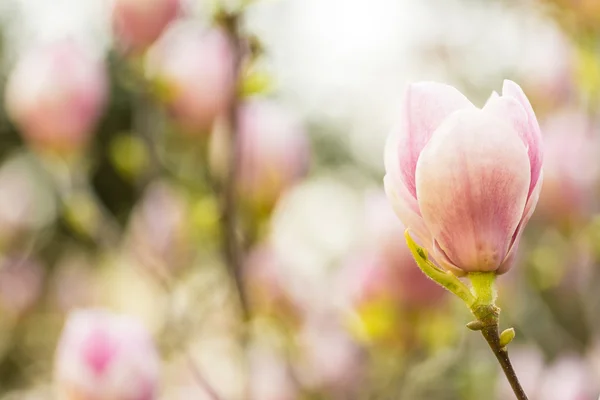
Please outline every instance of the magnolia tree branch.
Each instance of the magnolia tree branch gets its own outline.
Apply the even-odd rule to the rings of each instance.
[[[227,152],[227,175],[221,189],[221,220],[223,253],[227,268],[234,286],[237,293],[243,325],[240,334],[240,339],[242,350],[242,360],[244,372],[248,377],[249,371],[249,365],[247,355],[247,349],[249,341],[249,323],[251,315],[243,275],[242,245],[238,232],[238,221],[237,184],[239,168],[239,154],[240,148],[238,144],[239,134],[239,121],[238,117],[239,99],[238,91],[241,78],[241,69],[245,54],[244,45],[240,33],[240,11],[231,13],[225,12],[217,15],[217,20],[225,30],[228,36],[233,56],[233,85],[230,104],[226,115],[229,134],[229,148]],[[248,399],[248,382],[246,377],[243,384],[243,398]]]
[[[227,177],[222,188],[221,222],[223,237],[223,251],[225,260],[239,298],[240,308],[245,323],[250,319],[250,313],[242,273],[242,261],[241,246],[237,231],[238,219],[238,206],[236,197],[239,162],[238,129],[238,110],[239,102],[237,90],[241,67],[244,54],[239,31],[239,25],[240,15],[228,13],[219,17],[221,24],[227,32],[232,50],[234,62],[233,71],[235,85],[231,103],[227,113],[227,123],[229,131],[229,142]]]
[[[527,396],[524,391],[519,381],[515,371],[510,361],[506,347],[501,345],[501,337],[499,334],[498,324],[486,327],[482,329],[481,332],[497,359],[518,400],[528,400]]]

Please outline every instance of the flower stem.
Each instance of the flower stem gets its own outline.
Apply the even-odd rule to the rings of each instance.
[[[471,291],[476,298],[475,302],[471,308],[473,315],[478,319],[467,326],[474,330],[480,330],[497,359],[505,374],[518,400],[526,400],[528,399],[519,381],[509,358],[506,346],[510,340],[514,337],[514,330],[512,330],[512,334],[502,343],[499,331],[499,319],[500,309],[495,305],[496,295],[495,283],[496,275],[493,271],[485,273],[470,273],[468,276],[472,285]]]
[[[519,381],[508,355],[507,347],[501,347],[500,342],[500,337],[498,328],[498,324],[486,327],[481,330],[483,337],[485,338],[503,370],[504,373],[512,388],[515,395],[518,400],[528,400],[527,396],[524,391]]]

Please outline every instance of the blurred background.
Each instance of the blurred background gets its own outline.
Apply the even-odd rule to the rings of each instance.
[[[56,386],[78,378],[61,376],[56,366],[65,362],[55,352],[66,318],[76,309],[104,309],[134,317],[151,333],[161,358],[156,399],[269,400],[321,399],[506,400],[514,398],[484,340],[463,326],[471,319],[465,306],[423,277],[404,246],[403,229],[383,195],[383,145],[392,126],[397,122],[405,83],[416,80],[439,80],[454,85],[479,106],[509,78],[520,84],[533,104],[546,142],[545,179],[540,202],[523,240],[518,265],[500,279],[501,327],[514,326],[518,334],[510,350],[518,375],[532,400],[596,400],[600,392],[600,108],[600,1],[594,0],[186,0],[0,0],[0,393],[0,399],[56,399]],[[85,397],[76,393],[67,400],[151,400],[147,397]]]

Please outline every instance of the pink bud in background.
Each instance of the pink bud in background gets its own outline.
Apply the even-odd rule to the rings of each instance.
[[[107,77],[103,64],[87,53],[73,41],[65,40],[34,49],[20,59],[8,78],[5,96],[8,117],[15,123],[21,132],[34,146],[59,150],[70,150],[82,147],[88,142],[103,110],[107,97]]]
[[[297,182],[307,171],[310,153],[308,138],[299,121],[286,109],[274,102],[256,100],[243,105],[239,113],[239,129],[238,136],[240,149],[239,174],[238,178],[241,195],[256,204],[272,206],[283,192]]]
[[[545,151],[544,174],[544,190],[541,191],[538,214],[545,219],[558,223],[579,222],[594,211],[593,204],[600,176],[600,165],[598,161],[597,151],[600,146],[600,142],[597,137],[598,124],[583,113],[570,111],[559,113],[546,120],[544,124],[544,143]]]
[[[113,31],[116,39],[121,48],[129,52],[136,52],[144,50],[158,39],[169,23],[175,19],[180,14],[181,4],[181,0],[113,0],[112,19]]]
[[[147,76],[156,83],[168,106],[175,121],[186,133],[195,134],[209,131],[216,118],[226,111],[233,97],[235,85],[234,78],[234,56],[226,34],[218,29],[207,30],[192,22],[182,22],[171,27],[149,52],[146,65]]]
[[[520,87],[512,81],[504,81],[502,97],[494,93],[482,109],[477,108],[455,88],[447,85],[429,82],[411,84],[407,90],[399,126],[388,138],[385,155],[386,175],[384,180],[387,194],[397,214],[403,222],[441,265],[458,273],[495,271],[499,274],[506,272],[512,265],[515,252],[523,229],[535,209],[542,183],[542,141],[539,125],[529,102]]]
[[[117,315],[98,310],[80,310],[72,313],[68,318],[58,345],[56,357],[55,376],[61,398],[67,400],[152,400],[158,398],[159,356],[150,335],[138,321],[128,316]]]

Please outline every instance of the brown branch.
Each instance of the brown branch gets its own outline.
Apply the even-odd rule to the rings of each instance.
[[[486,327],[481,330],[482,335],[483,335],[497,359],[518,400],[528,400],[527,396],[524,391],[519,381],[515,371],[510,361],[506,347],[501,347],[498,326],[497,324]]]
[[[233,89],[232,100],[227,115],[227,119],[229,131],[229,147],[227,165],[227,177],[222,188],[221,221],[223,237],[223,252],[226,263],[236,289],[239,299],[241,313],[245,323],[250,319],[250,313],[242,273],[242,258],[240,241],[237,233],[238,217],[238,205],[236,199],[239,162],[238,129],[238,108],[239,102],[237,94],[237,84],[239,80],[241,65],[244,53],[239,32],[239,16],[235,14],[227,14],[219,18],[228,35],[233,54],[234,62],[233,72],[235,85]]]

